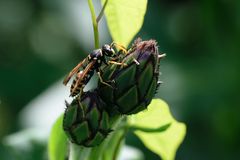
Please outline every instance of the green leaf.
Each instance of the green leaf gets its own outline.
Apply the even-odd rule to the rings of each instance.
[[[67,152],[67,138],[63,130],[62,125],[63,119],[63,115],[61,115],[56,121],[52,128],[49,141],[48,144],[48,156],[50,160],[64,160],[66,158]]]
[[[144,16],[146,12],[147,4],[147,0],[108,0],[107,6],[106,6],[105,10],[105,14],[110,32],[112,37],[115,42],[127,47],[136,34],[138,33],[142,26],[144,20]],[[106,0],[102,0],[103,5],[105,1]]]
[[[139,113],[128,118],[128,121],[129,125],[132,125],[136,127],[147,128],[151,129],[152,128],[158,128],[164,125],[171,123],[171,124],[167,130],[163,132],[158,132],[150,133],[137,130],[134,132],[141,140],[147,148],[148,148],[155,153],[159,155],[162,159],[167,160],[173,160],[175,157],[176,152],[178,148],[182,142],[185,136],[186,132],[186,127],[184,123],[177,122],[172,116],[169,110],[169,108],[167,104],[161,100],[157,99],[153,99],[147,110]]]

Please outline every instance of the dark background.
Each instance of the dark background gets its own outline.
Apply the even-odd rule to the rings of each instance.
[[[228,0],[174,0],[149,0],[144,24],[138,35],[145,39],[157,39],[161,51],[167,53],[167,57],[161,62],[161,78],[164,82],[157,95],[168,103],[172,112],[177,119],[187,124],[187,135],[177,154],[176,159],[200,160],[205,159],[238,159],[240,150],[239,139],[240,131],[239,108],[240,56],[240,1]],[[54,0],[50,1],[44,0],[0,0],[0,126],[0,141],[8,135],[21,130],[18,121],[18,115],[24,106],[52,84],[60,79],[77,63],[86,56],[94,42],[87,47],[77,39],[75,35],[70,32],[64,9],[61,1]],[[14,159],[13,153],[0,142],[0,159]],[[135,145],[142,144],[132,135],[128,135],[126,143]],[[41,154],[45,146],[40,145],[38,150],[33,151],[35,155]],[[157,156],[146,150],[149,159],[157,159]],[[83,32],[82,39],[87,38]]]

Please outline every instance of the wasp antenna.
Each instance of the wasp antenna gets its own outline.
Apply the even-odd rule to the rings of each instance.
[[[113,55],[116,56],[117,56],[115,51],[113,50],[115,49],[112,49]]]
[[[114,41],[110,44],[111,49],[116,43]]]

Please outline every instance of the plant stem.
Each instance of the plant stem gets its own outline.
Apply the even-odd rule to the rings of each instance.
[[[104,13],[105,8],[108,2],[108,0],[106,0],[98,16],[96,20],[98,24],[99,22],[102,17]]]
[[[94,33],[95,48],[99,48],[99,39],[98,24],[96,18],[96,17],[93,4],[92,1],[93,0],[88,0],[88,4],[90,9],[92,20],[93,27]]]
[[[120,138],[119,139],[117,145],[116,145],[114,150],[113,157],[112,159],[115,160],[117,159],[120,149],[124,142],[123,142],[125,138],[128,131],[128,130],[129,129],[125,128],[124,132]]]
[[[90,156],[91,148],[87,148],[76,145],[71,143],[70,146],[70,153],[69,160],[88,160],[89,154]]]

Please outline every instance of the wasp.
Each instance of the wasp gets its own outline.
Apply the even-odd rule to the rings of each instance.
[[[103,63],[107,65],[112,64],[120,65],[122,66],[126,66],[126,63],[116,62],[117,58],[118,60],[118,55],[114,52],[113,46],[117,47],[125,53],[127,53],[127,50],[122,46],[113,42],[113,43],[109,45],[107,44],[103,45],[102,48],[94,50],[84,59],[79,63],[69,72],[68,76],[64,79],[63,83],[65,86],[74,75],[75,75],[75,79],[73,81],[71,85],[70,92],[70,96],[74,97],[75,96],[79,94],[81,95],[83,92],[83,90],[86,85],[90,80],[94,73],[96,71],[100,80],[100,82],[110,87],[113,87],[108,83],[103,81],[102,77],[101,76],[101,69],[100,69]]]

